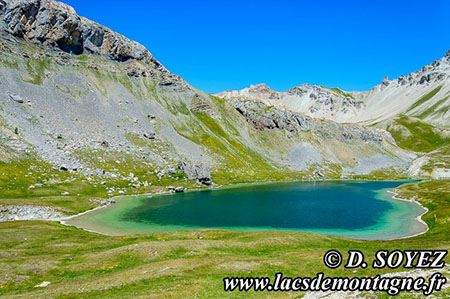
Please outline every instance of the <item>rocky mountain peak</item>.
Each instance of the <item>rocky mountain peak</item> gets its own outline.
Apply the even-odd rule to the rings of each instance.
[[[142,61],[154,68],[163,71],[167,71],[152,55],[144,46],[121,35],[109,29],[78,15],[74,9],[68,5],[54,0],[0,0],[0,32],[5,32],[16,37],[21,38],[34,44],[77,55],[84,54],[100,55],[115,61],[122,62],[132,59]]]
[[[450,49],[446,54],[441,60],[445,63],[450,64]]]
[[[271,93],[274,91],[271,88],[264,83],[259,83],[261,84],[251,84],[250,88],[249,86],[249,90],[250,92],[265,93]]]
[[[304,83],[300,85],[292,88],[286,91],[288,94],[297,95],[302,95],[309,92],[326,93],[330,93],[323,88],[323,87],[315,85],[313,85],[306,83]]]

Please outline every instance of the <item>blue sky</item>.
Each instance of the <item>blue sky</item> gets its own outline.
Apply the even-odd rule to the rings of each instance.
[[[303,83],[317,84],[349,90],[367,90],[379,83],[385,75],[391,78],[414,71],[431,62],[442,57],[450,48],[450,0],[407,1],[327,1],[323,0],[309,1],[234,1],[170,1],[62,0],[76,9],[77,13],[108,27],[146,46],[154,56],[172,72],[181,76],[194,86],[207,92],[217,92],[229,89],[240,89],[256,83],[265,83],[275,90],[283,91]]]

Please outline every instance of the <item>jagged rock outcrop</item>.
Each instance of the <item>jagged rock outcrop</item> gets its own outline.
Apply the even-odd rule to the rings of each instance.
[[[366,143],[372,143],[381,144],[384,138],[392,143],[395,143],[391,135],[385,131],[372,128],[366,128],[351,124],[343,125],[334,122],[326,121],[322,121],[297,113],[291,111],[281,110],[267,106],[261,102],[245,101],[241,101],[236,99],[229,102],[240,113],[258,130],[273,129],[278,129],[287,130],[291,132],[311,131],[320,136],[346,142],[350,142],[355,140],[362,141]]]
[[[290,111],[284,111],[270,108],[262,103],[249,101],[231,100],[230,104],[250,122],[253,126],[259,130],[270,129],[285,129],[292,132],[307,131],[311,129],[311,118],[298,114],[296,114]]]
[[[205,98],[198,94],[195,94],[192,99],[191,104],[191,108],[190,106],[191,111],[200,112],[205,112],[209,115],[215,117],[215,113],[213,108],[208,102]]]
[[[152,55],[144,46],[121,35],[107,28],[93,22],[83,17],[78,16],[73,8],[61,2],[49,0],[0,0],[0,29],[4,29],[14,36],[24,39],[35,44],[77,55],[86,53],[105,56],[115,61],[123,62],[132,59],[143,61],[154,68],[161,70],[166,70]]]

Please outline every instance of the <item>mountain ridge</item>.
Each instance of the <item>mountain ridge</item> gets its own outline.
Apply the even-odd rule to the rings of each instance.
[[[116,61],[122,62],[132,59],[143,61],[153,67],[162,71],[167,71],[161,63],[155,59],[151,53],[143,46],[137,42],[129,39],[122,35],[83,17],[77,15],[76,11],[70,6],[62,2],[47,0],[0,0],[0,16],[3,20],[3,26],[11,35],[22,38],[34,44],[46,46],[51,49],[57,49],[61,51],[78,55],[87,53],[105,56]]]
[[[442,89],[437,97],[443,98],[450,90],[450,49],[443,57],[406,76],[402,75],[395,79],[389,80],[386,76],[380,84],[367,91],[347,91],[337,88],[329,88],[318,85],[303,84],[281,92],[272,90],[264,84],[252,85],[241,90],[227,90],[214,95],[228,99],[244,99],[261,101],[268,105],[290,110],[294,112],[304,113],[312,117],[321,118],[343,123],[348,122],[370,124],[376,123],[406,112],[413,105],[425,95],[435,89],[440,85]],[[429,114],[427,120],[437,124],[450,125],[450,115],[446,114],[441,117]],[[432,106],[437,100],[430,105],[422,107],[423,109]],[[450,100],[442,104],[449,106]],[[416,111],[423,111],[419,107]]]

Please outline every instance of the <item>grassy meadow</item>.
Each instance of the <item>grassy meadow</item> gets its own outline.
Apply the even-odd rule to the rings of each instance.
[[[330,276],[365,276],[405,270],[404,268],[376,270],[370,268],[357,270],[340,268],[332,270],[325,267],[322,260],[324,253],[330,249],[335,249],[344,254],[350,249],[363,251],[369,264],[378,249],[450,249],[450,181],[425,181],[400,186],[398,197],[413,198],[430,210],[423,218],[431,229],[425,234],[407,239],[388,241],[370,241],[354,240],[297,232],[241,232],[222,230],[194,230],[116,237],[101,235],[47,221],[29,221],[0,223],[0,296],[7,298],[39,297],[44,298],[110,298],[114,297],[137,298],[141,297],[164,298],[202,298],[243,297],[240,292],[224,293],[222,279],[226,276],[272,276],[277,272],[283,272],[284,276],[313,276],[320,271]],[[268,298],[300,298],[304,293],[247,292],[245,296]],[[450,288],[434,295],[443,298],[450,296]],[[421,296],[403,293],[398,298],[412,298]],[[380,293],[370,295],[374,298],[383,298],[388,296]],[[43,282],[51,282],[47,287],[35,287]]]

